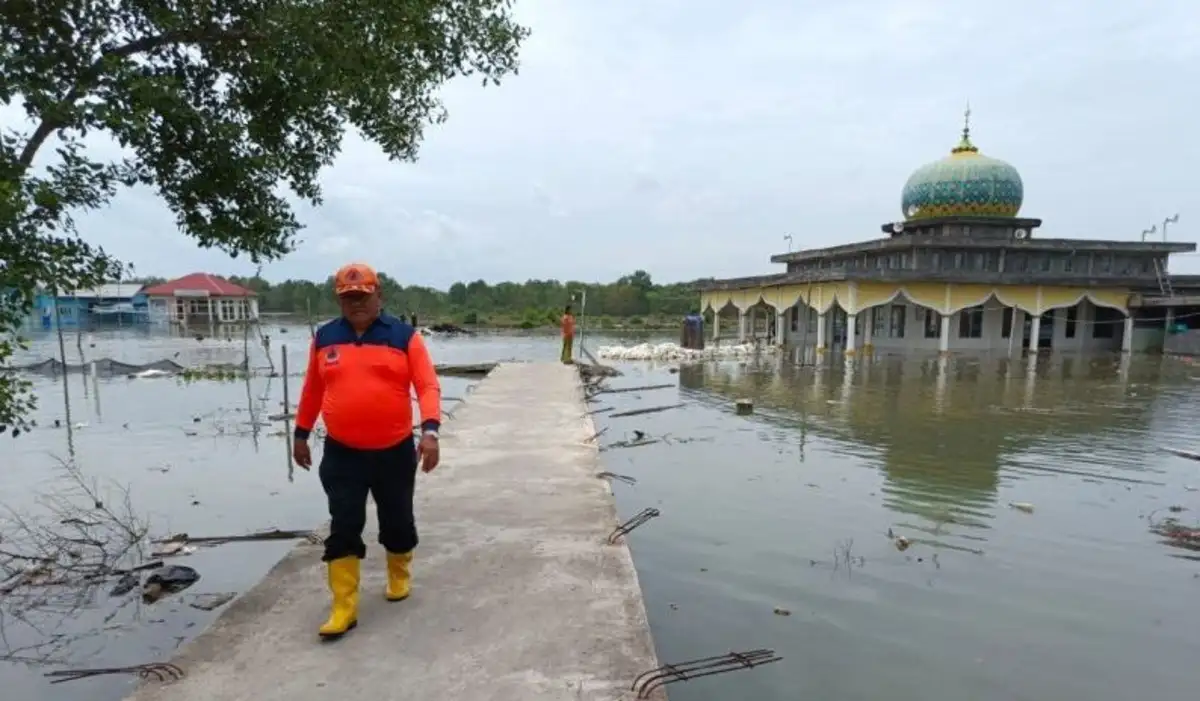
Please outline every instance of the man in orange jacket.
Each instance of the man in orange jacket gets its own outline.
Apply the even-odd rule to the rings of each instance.
[[[375,501],[379,527],[379,541],[386,551],[387,571],[386,600],[405,600],[411,589],[410,565],[418,539],[413,510],[413,494],[418,460],[424,473],[433,470],[439,462],[440,389],[434,365],[421,336],[408,324],[382,312],[378,275],[369,266],[351,263],[335,274],[335,289],[343,316],[320,327],[315,334],[299,403],[293,447],[296,463],[308,470],[312,462],[308,439],[320,414],[328,431],[318,472],[327,497],[331,519],[330,532],[324,543],[332,605],[328,620],[318,630],[322,639],[336,639],[357,625],[360,562],[367,552],[362,536],[366,521],[366,500],[369,492]],[[422,431],[419,444],[414,445],[411,388],[416,389]]]

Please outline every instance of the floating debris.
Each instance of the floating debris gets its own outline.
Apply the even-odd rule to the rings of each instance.
[[[235,598],[236,593],[228,592],[222,593],[210,593],[198,594],[189,606],[196,609],[206,611],[211,611],[227,603]]]
[[[140,579],[136,574],[130,573],[125,573],[118,581],[110,591],[109,595],[115,597],[123,596],[132,591],[140,585]]]
[[[162,547],[152,553],[150,556],[160,558],[169,557],[177,555],[189,555],[195,552],[195,548],[187,545],[186,541],[177,541],[166,542]]]
[[[1191,551],[1200,551],[1200,526],[1190,525],[1185,524],[1175,517],[1168,517],[1157,521],[1153,520],[1152,515],[1149,519],[1151,532],[1163,538],[1165,543]]]
[[[271,529],[269,530],[239,535],[193,537],[186,533],[175,534],[164,539],[152,541],[157,545],[166,545],[175,543],[201,545],[216,545],[233,542],[248,542],[263,541],[309,539],[313,536],[313,532],[306,530],[289,530]]]
[[[1162,446],[1159,450],[1181,457],[1187,458],[1193,460],[1200,461],[1200,452],[1198,452],[1182,449]]]
[[[1034,507],[1032,504],[1025,502],[1011,502],[1007,505],[1013,509],[1026,513],[1031,514],[1034,512]]]
[[[753,413],[754,405],[752,400],[744,398],[736,400],[735,406],[737,415],[748,415]]]
[[[156,602],[164,596],[181,591],[189,587],[199,580],[200,576],[193,568],[179,565],[167,565],[151,573],[143,586],[142,598],[144,602],[151,603]]]
[[[667,342],[656,344],[644,343],[628,347],[617,345],[600,347],[596,353],[602,358],[625,360],[695,360],[729,358],[738,358],[752,355],[760,351],[754,344],[743,344],[709,347],[702,350],[686,349],[674,343]]]

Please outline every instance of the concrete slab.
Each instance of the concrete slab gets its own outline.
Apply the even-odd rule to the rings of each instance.
[[[503,364],[477,386],[443,431],[443,465],[418,481],[418,521],[421,539],[414,564],[414,592],[406,602],[385,603],[383,558],[371,524],[358,628],[339,641],[321,644],[315,632],[327,612],[328,596],[319,545],[301,544],[173,660],[188,675],[178,682],[146,682],[130,697],[130,701],[375,700],[535,701],[540,699],[610,701],[633,698],[628,685],[638,673],[658,666],[636,574],[628,548],[604,543],[617,521],[608,482],[594,477],[600,470],[596,446],[585,441],[595,433],[574,368],[557,364]]]

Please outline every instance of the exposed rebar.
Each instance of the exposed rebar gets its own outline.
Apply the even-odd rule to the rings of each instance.
[[[181,668],[171,663],[150,663],[146,664],[124,667],[99,668],[66,670],[45,673],[44,676],[51,679],[50,683],[54,684],[87,678],[95,676],[121,674],[135,674],[140,678],[146,680],[153,678],[157,681],[177,680],[182,678],[186,675]]]
[[[608,537],[607,542],[610,544],[616,544],[619,539],[650,520],[660,515],[659,509],[654,508],[647,508],[642,511],[627,521],[618,526]]]
[[[675,664],[667,664],[641,674],[632,683],[631,690],[635,692],[638,699],[647,699],[652,691],[667,684],[755,667],[783,660],[771,649],[759,649],[745,652],[733,652],[718,656],[703,658]]]

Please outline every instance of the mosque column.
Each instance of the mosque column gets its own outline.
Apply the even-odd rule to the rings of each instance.
[[[845,355],[853,355],[856,351],[857,314],[845,313],[846,323],[846,332]]]
[[[711,336],[712,340],[714,341],[718,340],[720,331],[720,311],[714,311]]]
[[[749,310],[744,310],[738,309],[738,342],[744,344],[747,340],[747,333]]]
[[[782,348],[785,346],[785,337],[787,329],[786,318],[788,310],[777,310],[775,322],[776,324],[776,334],[775,332],[776,345]]]
[[[1009,331],[1009,355],[1011,356],[1015,350],[1023,346],[1024,311],[1018,307],[1013,307],[1012,319]]]
[[[822,353],[825,351],[826,341],[826,329],[827,325],[826,314],[822,312],[818,312],[816,316],[816,353]]]
[[[859,313],[864,315],[863,340],[863,350],[869,350],[873,345],[873,330],[876,308],[872,307]]]
[[[941,314],[941,326],[939,338],[939,353],[948,353],[949,349],[949,341],[951,321],[951,316],[947,314]]]
[[[1028,347],[1029,352],[1034,353],[1038,353],[1040,332],[1041,316],[1039,315],[1031,315],[1030,336]]]
[[[1128,354],[1132,352],[1132,346],[1134,325],[1132,312],[1127,312],[1124,322],[1124,327],[1122,339],[1122,353]]]

